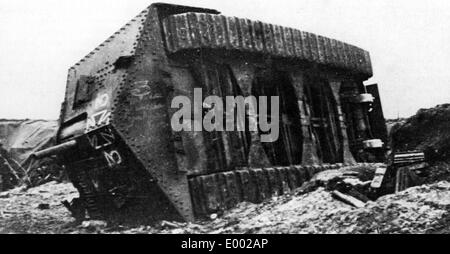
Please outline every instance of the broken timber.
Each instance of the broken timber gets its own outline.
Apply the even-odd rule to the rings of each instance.
[[[332,196],[339,200],[344,202],[355,207],[360,208],[364,207],[365,205],[365,203],[349,195],[344,194],[336,190],[332,192]]]
[[[429,166],[427,162],[425,162],[425,156],[424,152],[420,151],[410,151],[406,152],[398,152],[394,154],[393,165],[392,165],[396,171],[396,175],[395,190],[396,193],[404,190],[412,186],[413,184],[412,176],[414,175],[416,171],[424,170]]]

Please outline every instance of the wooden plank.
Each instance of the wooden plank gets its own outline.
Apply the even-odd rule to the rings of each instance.
[[[337,199],[353,206],[359,208],[361,208],[365,206],[365,203],[353,197],[342,193],[336,190],[332,192],[332,196]]]
[[[370,187],[376,189],[380,188],[382,184],[385,174],[387,170],[388,169],[384,167],[380,167],[376,169],[374,177],[372,180]]]

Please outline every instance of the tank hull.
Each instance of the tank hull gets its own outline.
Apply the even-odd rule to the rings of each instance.
[[[71,180],[80,192],[80,198],[91,217],[109,217],[132,211],[151,219],[171,218],[189,221],[230,208],[242,201],[260,202],[269,197],[291,191],[312,177],[317,171],[355,164],[360,161],[358,144],[375,138],[371,132],[366,107],[353,99],[366,92],[363,84],[372,74],[369,54],[360,48],[335,40],[290,28],[224,16],[215,10],[155,3],[141,13],[74,66],[69,69],[65,100],[62,106],[58,136],[58,144],[75,141],[76,145],[60,151],[59,157],[67,169]],[[173,131],[171,119],[178,109],[172,107],[173,99],[181,95],[194,101],[194,89],[200,89],[204,96],[278,96],[280,100],[280,139],[272,142],[261,142],[261,131]],[[199,123],[197,119],[184,119],[194,125]],[[247,120],[257,116],[246,114]]]

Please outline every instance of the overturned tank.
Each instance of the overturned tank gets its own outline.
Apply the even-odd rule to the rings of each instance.
[[[362,83],[373,75],[369,53],[357,47],[332,39],[299,30],[241,18],[223,16],[215,10],[158,3],[151,5],[76,64],[69,69],[64,103],[61,110],[59,130],[57,134],[57,146],[35,153],[37,157],[57,155],[81,197],[72,203],[84,208],[91,218],[137,214],[149,219],[180,219],[189,221],[230,208],[243,201],[260,202],[269,197],[285,193],[300,186],[318,171],[359,163],[382,160],[387,134],[376,85],[365,87]],[[171,117],[177,110],[171,107],[171,99],[181,95],[193,98],[195,88],[201,88],[203,96],[279,96],[280,106],[279,138],[272,142],[261,142],[261,131],[174,131],[171,127]],[[246,114],[246,121],[259,115]]]

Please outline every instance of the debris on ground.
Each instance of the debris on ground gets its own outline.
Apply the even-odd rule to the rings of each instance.
[[[81,225],[78,227],[92,233],[94,232],[99,233],[101,233],[107,228],[108,224],[106,221],[98,220],[90,220],[86,221],[83,221]]]
[[[450,132],[448,128],[450,120],[450,105],[441,105],[434,109],[419,111],[417,115],[409,119],[402,119],[401,124],[394,124],[391,130],[392,146],[397,151],[424,151],[427,165],[421,160],[409,165],[407,171],[416,172],[421,178],[418,186],[380,197],[373,195],[373,190],[381,187],[389,172],[385,164],[371,164],[361,167],[345,167],[341,169],[324,171],[317,174],[300,188],[287,195],[275,197],[260,204],[242,203],[235,208],[220,214],[213,214],[204,220],[191,223],[167,221],[156,222],[152,225],[131,226],[97,221],[88,221],[74,220],[67,207],[77,207],[67,201],[64,205],[61,201],[77,198],[78,193],[71,183],[59,183],[52,177],[46,178],[46,172],[35,178],[44,180],[35,182],[38,186],[22,186],[0,193],[0,233],[134,233],[183,234],[214,233],[218,234],[239,233],[371,233],[379,234],[392,233],[450,233],[450,152]]]
[[[212,220],[199,221],[192,223],[161,221],[152,225],[133,226],[108,224],[102,221],[89,221],[79,225],[70,216],[70,212],[61,204],[61,200],[76,197],[77,193],[70,183],[63,183],[51,182],[38,187],[29,189],[18,188],[8,191],[9,197],[0,199],[0,233],[156,233],[160,234],[209,233],[330,233],[421,233],[450,232],[450,182],[443,181],[438,183],[411,188],[396,194],[384,196],[375,201],[369,201],[360,208],[347,204],[334,198],[331,192],[322,187],[305,194],[294,193],[279,197],[275,200],[269,200],[261,204],[243,203]],[[41,210],[35,208],[38,203],[45,203],[50,204],[51,209]]]
[[[369,164],[361,166],[354,166],[344,167],[340,169],[323,171],[315,175],[310,181],[305,183],[302,187],[298,189],[297,194],[305,194],[316,190],[321,187],[330,192],[336,191],[335,196],[342,199],[343,195],[350,196],[350,199],[356,199],[359,201],[364,203],[370,200],[370,198],[374,199],[373,188],[371,188],[371,184],[375,176],[376,169],[386,166],[380,163],[378,164]]]
[[[448,127],[450,123],[450,104],[444,104],[428,109],[421,109],[413,116],[396,124],[392,127],[390,135],[392,142],[392,147],[394,151],[403,151],[420,150],[424,151],[428,160],[433,162],[438,161],[448,161],[450,158],[450,130]]]
[[[46,210],[50,209],[50,205],[48,204],[42,203],[38,205],[38,209],[42,210]]]
[[[0,198],[0,233],[62,233],[67,225],[74,222],[66,208],[61,204],[61,200],[74,198],[79,195],[71,183],[64,183],[50,182],[43,185],[33,188],[28,189],[23,187],[19,187],[2,193],[5,198]],[[46,209],[42,210],[37,208],[38,204],[50,204],[50,209]]]

